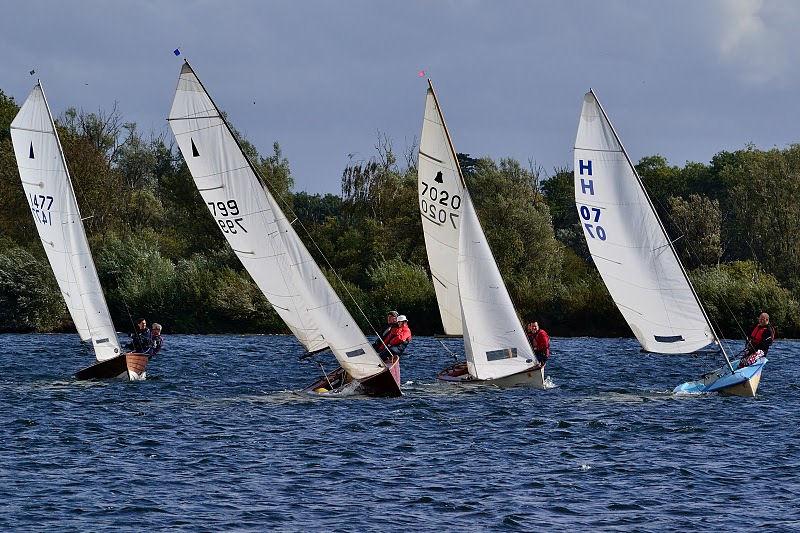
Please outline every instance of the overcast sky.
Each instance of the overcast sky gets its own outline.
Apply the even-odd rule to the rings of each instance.
[[[594,88],[634,160],[659,152],[676,165],[688,160],[706,162],[719,150],[740,148],[750,141],[763,148],[786,146],[800,139],[797,98],[800,87],[800,2],[790,1],[466,1],[137,1],[4,2],[0,24],[0,89],[22,103],[35,81],[27,72],[36,69],[56,115],[71,105],[91,112],[118,103],[125,119],[137,122],[141,129],[170,134],[166,122],[182,58],[187,57],[219,106],[262,153],[270,153],[272,141],[279,141],[292,167],[297,190],[338,193],[340,175],[350,153],[360,160],[372,156],[378,130],[390,135],[398,152],[420,135],[426,84],[417,72],[424,69],[433,80],[457,150],[477,156],[532,158],[547,169],[570,164],[582,97],[589,87]],[[171,51],[178,46],[183,53],[179,59]]]

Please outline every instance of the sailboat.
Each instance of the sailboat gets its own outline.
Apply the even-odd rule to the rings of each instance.
[[[610,294],[644,351],[669,354],[691,353],[712,343],[716,344],[726,361],[726,366],[703,375],[700,379],[679,385],[674,392],[709,392],[745,396],[755,396],[766,359],[762,358],[752,365],[742,368],[732,363],[688,276],[643,184],[608,117],[591,89],[584,98],[574,151],[575,202],[587,244],[596,266]]]
[[[466,359],[439,372],[436,379],[451,383],[488,383],[500,386],[527,385],[544,389],[544,366],[537,363],[481,226],[464,179],[432,82],[429,79],[418,158],[418,182],[419,204],[428,259],[445,333],[452,335],[463,335]]]
[[[91,253],[61,144],[41,82],[38,81],[9,127],[20,177],[40,239],[70,315],[83,342],[91,344],[98,362],[74,375],[79,379],[120,378],[134,380],[144,379],[146,375],[147,355],[132,353],[123,353],[103,293]]]
[[[401,396],[399,357],[384,362],[366,338],[293,228],[298,219],[288,219],[254,166],[244,152],[226,120],[187,61],[182,66],[168,121],[198,190],[226,240],[261,291],[309,355],[330,350],[342,367],[322,376],[305,390],[331,393],[359,388],[366,394],[377,396]]]

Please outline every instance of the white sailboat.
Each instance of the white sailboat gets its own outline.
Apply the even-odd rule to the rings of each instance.
[[[92,345],[98,363],[76,373],[78,379],[119,377],[133,380],[144,379],[147,357],[140,354],[123,354],[104,296],[93,260],[61,145],[41,83],[37,82],[10,126],[12,140],[21,181],[45,252],[70,314],[82,340]]]
[[[168,121],[198,189],[221,231],[235,253],[264,295],[309,354],[331,349],[341,367],[316,381],[309,389],[335,390],[356,381],[367,395],[400,396],[399,358],[383,362],[359,328],[294,230],[295,219],[289,221],[251,162],[244,153],[226,121],[189,64],[185,62],[182,67]]]
[[[419,203],[428,257],[445,332],[451,334],[463,334],[466,360],[443,370],[436,376],[440,380],[452,383],[489,383],[501,386],[525,385],[544,388],[544,365],[538,365],[480,224],[460,169],[455,151],[432,84],[429,80],[418,162],[418,183]]]
[[[750,396],[755,395],[766,357],[745,368],[734,368],[697,295],[635,168],[595,94],[590,90],[584,98],[574,151],[575,201],[587,244],[596,266],[614,301],[645,351],[670,354],[691,353],[712,343],[717,343],[728,365],[705,375],[698,381],[680,385],[677,390],[696,392],[714,392]]]

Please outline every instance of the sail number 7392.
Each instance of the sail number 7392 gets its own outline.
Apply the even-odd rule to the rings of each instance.
[[[236,200],[229,200],[226,202],[221,201],[215,202],[206,202],[223,233],[236,234],[240,231],[247,234],[247,231],[242,224],[244,217],[237,217],[240,213]]]
[[[420,192],[420,203],[421,211],[425,217],[439,224],[444,224],[449,220],[453,228],[457,228],[456,221],[460,214],[451,211],[457,211],[461,205],[461,197],[458,195],[452,195],[447,191],[422,181],[421,184],[423,188]]]

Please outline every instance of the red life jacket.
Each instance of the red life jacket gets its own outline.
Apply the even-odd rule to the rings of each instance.
[[[545,330],[539,329],[537,333],[533,336],[529,331],[528,336],[530,341],[533,346],[535,352],[545,352],[548,358],[550,355],[550,340],[549,336]]]
[[[383,340],[386,345],[390,347],[410,342],[412,337],[410,329],[407,323],[403,323],[396,327],[392,327],[389,332]]]
[[[750,335],[750,345],[755,349],[759,349],[766,336],[770,336],[774,342],[776,331],[771,325],[762,326],[757,324]],[[769,345],[763,348],[764,350],[768,349]]]

